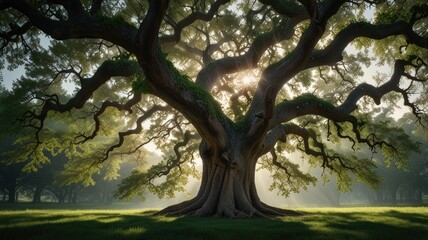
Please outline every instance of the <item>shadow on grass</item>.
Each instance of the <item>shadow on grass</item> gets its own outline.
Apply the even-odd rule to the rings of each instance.
[[[260,218],[252,219],[233,220],[221,218],[171,217],[158,217],[148,216],[146,212],[132,212],[128,213],[119,211],[114,212],[104,211],[97,212],[85,211],[59,211],[49,210],[45,211],[22,211],[0,212],[0,239],[12,240],[17,239],[67,239],[100,239],[104,240],[115,239],[241,239],[249,240],[254,239],[272,240],[279,239],[378,239],[428,239],[428,214],[407,213],[398,211],[388,211],[379,213],[367,212],[323,212],[309,213],[303,216],[277,219],[264,219]]]
[[[336,239],[365,239],[369,240],[374,239],[385,240],[383,239],[400,240],[406,239],[419,240],[424,240],[428,239],[428,214],[424,213],[409,213],[392,210],[391,211],[379,212],[340,212],[312,213],[307,222],[308,223],[314,225],[318,224],[324,220],[322,227],[318,228],[318,232],[326,237],[318,239],[331,239],[327,236],[330,235]]]
[[[0,215],[0,239],[66,239],[100,239],[104,240],[115,239],[209,239],[266,239],[266,235],[271,239],[297,239],[309,229],[304,223],[296,222],[286,222],[279,219],[274,220],[264,219],[253,219],[233,220],[221,218],[207,218],[185,217],[178,218],[164,217],[152,217],[145,214],[89,213],[76,214],[72,212],[68,214],[56,214],[48,215],[41,212],[29,212],[20,214]]]

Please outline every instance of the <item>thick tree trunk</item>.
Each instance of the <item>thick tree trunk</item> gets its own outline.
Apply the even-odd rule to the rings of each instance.
[[[249,158],[250,154],[245,151],[235,151],[229,150],[228,156],[222,156],[217,159],[212,159],[209,151],[200,150],[203,163],[203,175],[200,188],[196,197],[191,200],[180,203],[166,208],[157,213],[163,215],[184,215],[207,216],[222,216],[234,218],[239,218],[256,216],[265,217],[271,217],[289,215],[298,215],[298,213],[293,211],[289,211],[269,206],[261,202],[257,193],[254,180],[255,172],[256,158]]]

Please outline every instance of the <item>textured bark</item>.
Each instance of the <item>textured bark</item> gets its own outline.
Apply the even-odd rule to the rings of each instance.
[[[298,215],[299,213],[292,211],[271,207],[263,203],[258,196],[255,184],[255,171],[256,164],[259,154],[255,153],[252,149],[246,147],[245,140],[242,139],[238,141],[231,141],[229,149],[221,154],[213,154],[206,144],[202,143],[200,149],[200,154],[203,160],[203,175],[200,188],[196,197],[192,199],[166,208],[157,213],[163,215],[183,215],[206,216],[221,216],[233,218],[241,218],[257,216],[262,217],[268,217]]]

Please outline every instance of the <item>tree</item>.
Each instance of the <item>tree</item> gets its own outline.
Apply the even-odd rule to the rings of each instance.
[[[12,94],[1,85],[0,86],[0,160],[0,183],[3,193],[3,201],[6,195],[8,196],[8,203],[16,203],[18,199],[18,191],[28,180],[28,178],[22,171],[28,159],[22,159],[16,163],[14,160],[14,153],[17,146],[13,144],[18,139],[17,129],[16,118],[23,114],[25,108],[21,106],[18,100],[21,96]]]
[[[286,195],[316,181],[315,177],[301,170],[298,164],[287,158],[287,152],[301,151],[310,156],[310,164],[322,166],[326,172],[337,176],[339,188],[349,188],[352,173],[361,181],[374,185],[378,180],[373,171],[374,163],[369,159],[360,159],[331,150],[329,144],[350,143],[351,148],[357,150],[359,144],[366,144],[374,151],[381,149],[389,161],[402,161],[406,156],[406,138],[391,131],[378,133],[370,120],[373,104],[387,103],[393,108],[401,97],[420,123],[426,122],[427,90],[427,5],[415,1],[317,0],[283,1],[248,0],[232,1],[225,0],[209,1],[200,0],[174,1],[163,0],[133,1],[84,0],[48,1],[1,0],[0,5],[2,24],[2,53],[10,68],[25,64],[27,73],[17,82],[23,85],[44,80],[45,86],[31,90],[28,99],[42,106],[28,110],[22,123],[35,129],[35,142],[30,143],[31,149],[52,148],[52,135],[44,127],[51,116],[61,115],[66,123],[74,123],[77,128],[69,129],[69,137],[56,136],[65,144],[60,146],[79,156],[89,151],[93,156],[74,161],[68,168],[76,172],[74,181],[87,179],[102,167],[98,164],[104,161],[113,176],[122,160],[119,156],[128,153],[137,159],[143,147],[153,141],[164,154],[164,160],[149,167],[143,158],[143,165],[121,183],[118,196],[129,199],[148,190],[161,196],[169,196],[186,185],[188,176],[198,177],[196,155],[202,160],[202,173],[200,190],[195,198],[164,209],[160,214],[175,214],[216,215],[234,217],[255,216],[274,216],[293,213],[263,203],[258,196],[254,180],[258,163],[272,172],[273,186]],[[373,62],[392,66],[392,74],[388,77],[378,73],[371,81],[362,81],[365,66],[371,66]],[[107,141],[103,150],[94,149],[89,145],[93,141],[117,132],[116,141]],[[77,87],[72,97],[67,99],[56,93],[67,80]],[[112,115],[121,117],[128,126],[120,127],[105,119]],[[93,125],[86,129],[78,123],[87,116],[93,116]],[[50,41],[47,47],[40,43],[41,31]],[[364,16],[371,11],[373,19]],[[328,136],[319,134],[323,128]],[[41,153],[34,159],[44,159]]]

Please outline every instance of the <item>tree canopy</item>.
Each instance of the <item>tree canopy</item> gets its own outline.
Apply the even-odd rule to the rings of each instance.
[[[363,146],[368,146],[372,152],[382,151],[386,161],[404,165],[409,151],[417,149],[417,145],[398,127],[372,120],[378,115],[376,104],[401,112],[405,106],[414,116],[413,122],[427,126],[428,5],[419,1],[357,0],[271,0],[195,0],[177,1],[161,0],[137,1],[83,0],[46,1],[0,0],[0,7],[0,66],[9,70],[24,66],[25,74],[15,81],[12,90],[1,90],[6,93],[0,111],[17,115],[26,132],[15,141],[22,145],[15,161],[27,161],[25,171],[33,171],[49,161],[49,157],[64,153],[69,159],[64,173],[69,182],[93,183],[92,175],[106,169],[106,178],[116,178],[122,162],[133,159],[141,163],[129,177],[122,181],[117,195],[122,198],[131,198],[149,191],[161,196],[172,196],[188,182],[190,177],[201,179],[201,187],[195,198],[162,210],[163,214],[219,215],[233,217],[282,215],[290,212],[264,204],[258,196],[254,181],[256,168],[266,168],[272,173],[273,187],[285,196],[315,182],[316,178],[300,166],[298,159],[291,159],[289,153],[302,152],[311,166],[323,166],[324,174],[336,175],[339,188],[347,190],[354,179],[374,186],[379,180],[372,157],[360,158],[343,149],[348,148],[356,152]],[[155,162],[144,157],[147,149],[153,147],[162,152],[163,161]],[[15,103],[24,111],[13,111]]]

